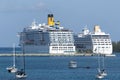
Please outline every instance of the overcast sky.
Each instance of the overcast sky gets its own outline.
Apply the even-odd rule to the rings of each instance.
[[[35,19],[37,23],[47,23],[47,14],[52,13],[54,14],[55,21],[60,20],[61,24],[61,26],[63,26],[72,30],[76,33],[79,33],[86,25],[92,32],[93,30],[93,28],[96,24],[101,26],[102,31],[106,31],[105,32],[110,34],[112,39],[112,41],[116,41],[120,40],[120,35],[119,37],[120,31],[120,0],[0,0],[0,47],[8,47],[12,46],[13,43],[16,43],[17,46],[19,42],[19,38],[17,36],[18,32],[20,32],[24,29],[23,28],[30,26],[32,21]]]

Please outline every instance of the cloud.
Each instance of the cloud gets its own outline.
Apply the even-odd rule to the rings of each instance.
[[[41,2],[39,2],[36,6],[37,8],[41,8],[45,7],[45,3]]]
[[[33,10],[31,11],[36,10],[45,9],[46,8],[46,4],[42,2],[39,2],[35,1],[37,2],[31,1],[32,2],[27,1],[29,2],[25,1],[25,2],[21,0],[19,1],[11,0],[13,1],[8,1],[4,0],[6,1],[0,1],[0,11],[20,11],[24,10],[22,11]]]
[[[29,7],[33,10],[37,10],[46,8],[46,4],[42,2],[38,2],[40,3],[33,4],[32,7]]]

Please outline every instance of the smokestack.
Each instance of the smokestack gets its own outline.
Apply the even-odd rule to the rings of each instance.
[[[99,25],[95,25],[94,30],[94,32],[101,32],[101,30]]]
[[[54,26],[54,18],[53,14],[48,14],[48,25],[50,26]]]

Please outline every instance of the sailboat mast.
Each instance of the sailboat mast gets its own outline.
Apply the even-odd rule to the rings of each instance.
[[[22,46],[23,46],[22,52],[23,50],[23,69],[25,73],[25,55],[24,46],[24,42]]]
[[[103,54],[103,69],[105,68],[105,64],[104,63],[105,59],[104,58],[105,58],[105,54]],[[104,47],[103,49],[103,53],[104,53]]]
[[[103,56],[103,70],[105,66],[104,63],[104,54]]]
[[[101,63],[100,60],[100,56],[99,47],[97,47],[98,49],[97,48],[98,60],[98,65],[99,73],[101,68],[100,63]]]
[[[100,54],[98,52],[98,67],[100,70]]]
[[[13,65],[15,68],[15,42],[13,45]]]

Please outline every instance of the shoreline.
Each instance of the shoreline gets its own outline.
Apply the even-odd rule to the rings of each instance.
[[[42,57],[49,56],[95,56],[92,54],[87,54],[83,53],[77,54],[47,54],[43,53],[45,54],[39,53],[28,53],[30,54],[25,54],[25,56],[44,56]],[[13,56],[13,54],[11,53],[2,53],[1,52],[0,57],[4,56],[2,57],[7,56]],[[23,54],[19,53],[17,54],[14,55],[16,56],[23,56]]]
[[[44,54],[40,53],[27,53],[25,54],[24,55],[25,56],[29,56],[27,57],[31,56],[36,57],[34,56],[38,57],[41,56],[39,57],[43,57],[56,56],[65,56],[63,57],[68,56],[97,56],[99,55],[90,53],[86,53],[72,54],[54,54],[42,53]],[[13,53],[0,53],[0,57],[8,57],[6,56],[10,57],[8,56],[13,56]],[[113,57],[117,55],[114,54],[109,54],[111,55],[105,55],[106,57],[110,56],[108,57]],[[16,53],[15,56],[23,56],[23,54],[19,53]]]

